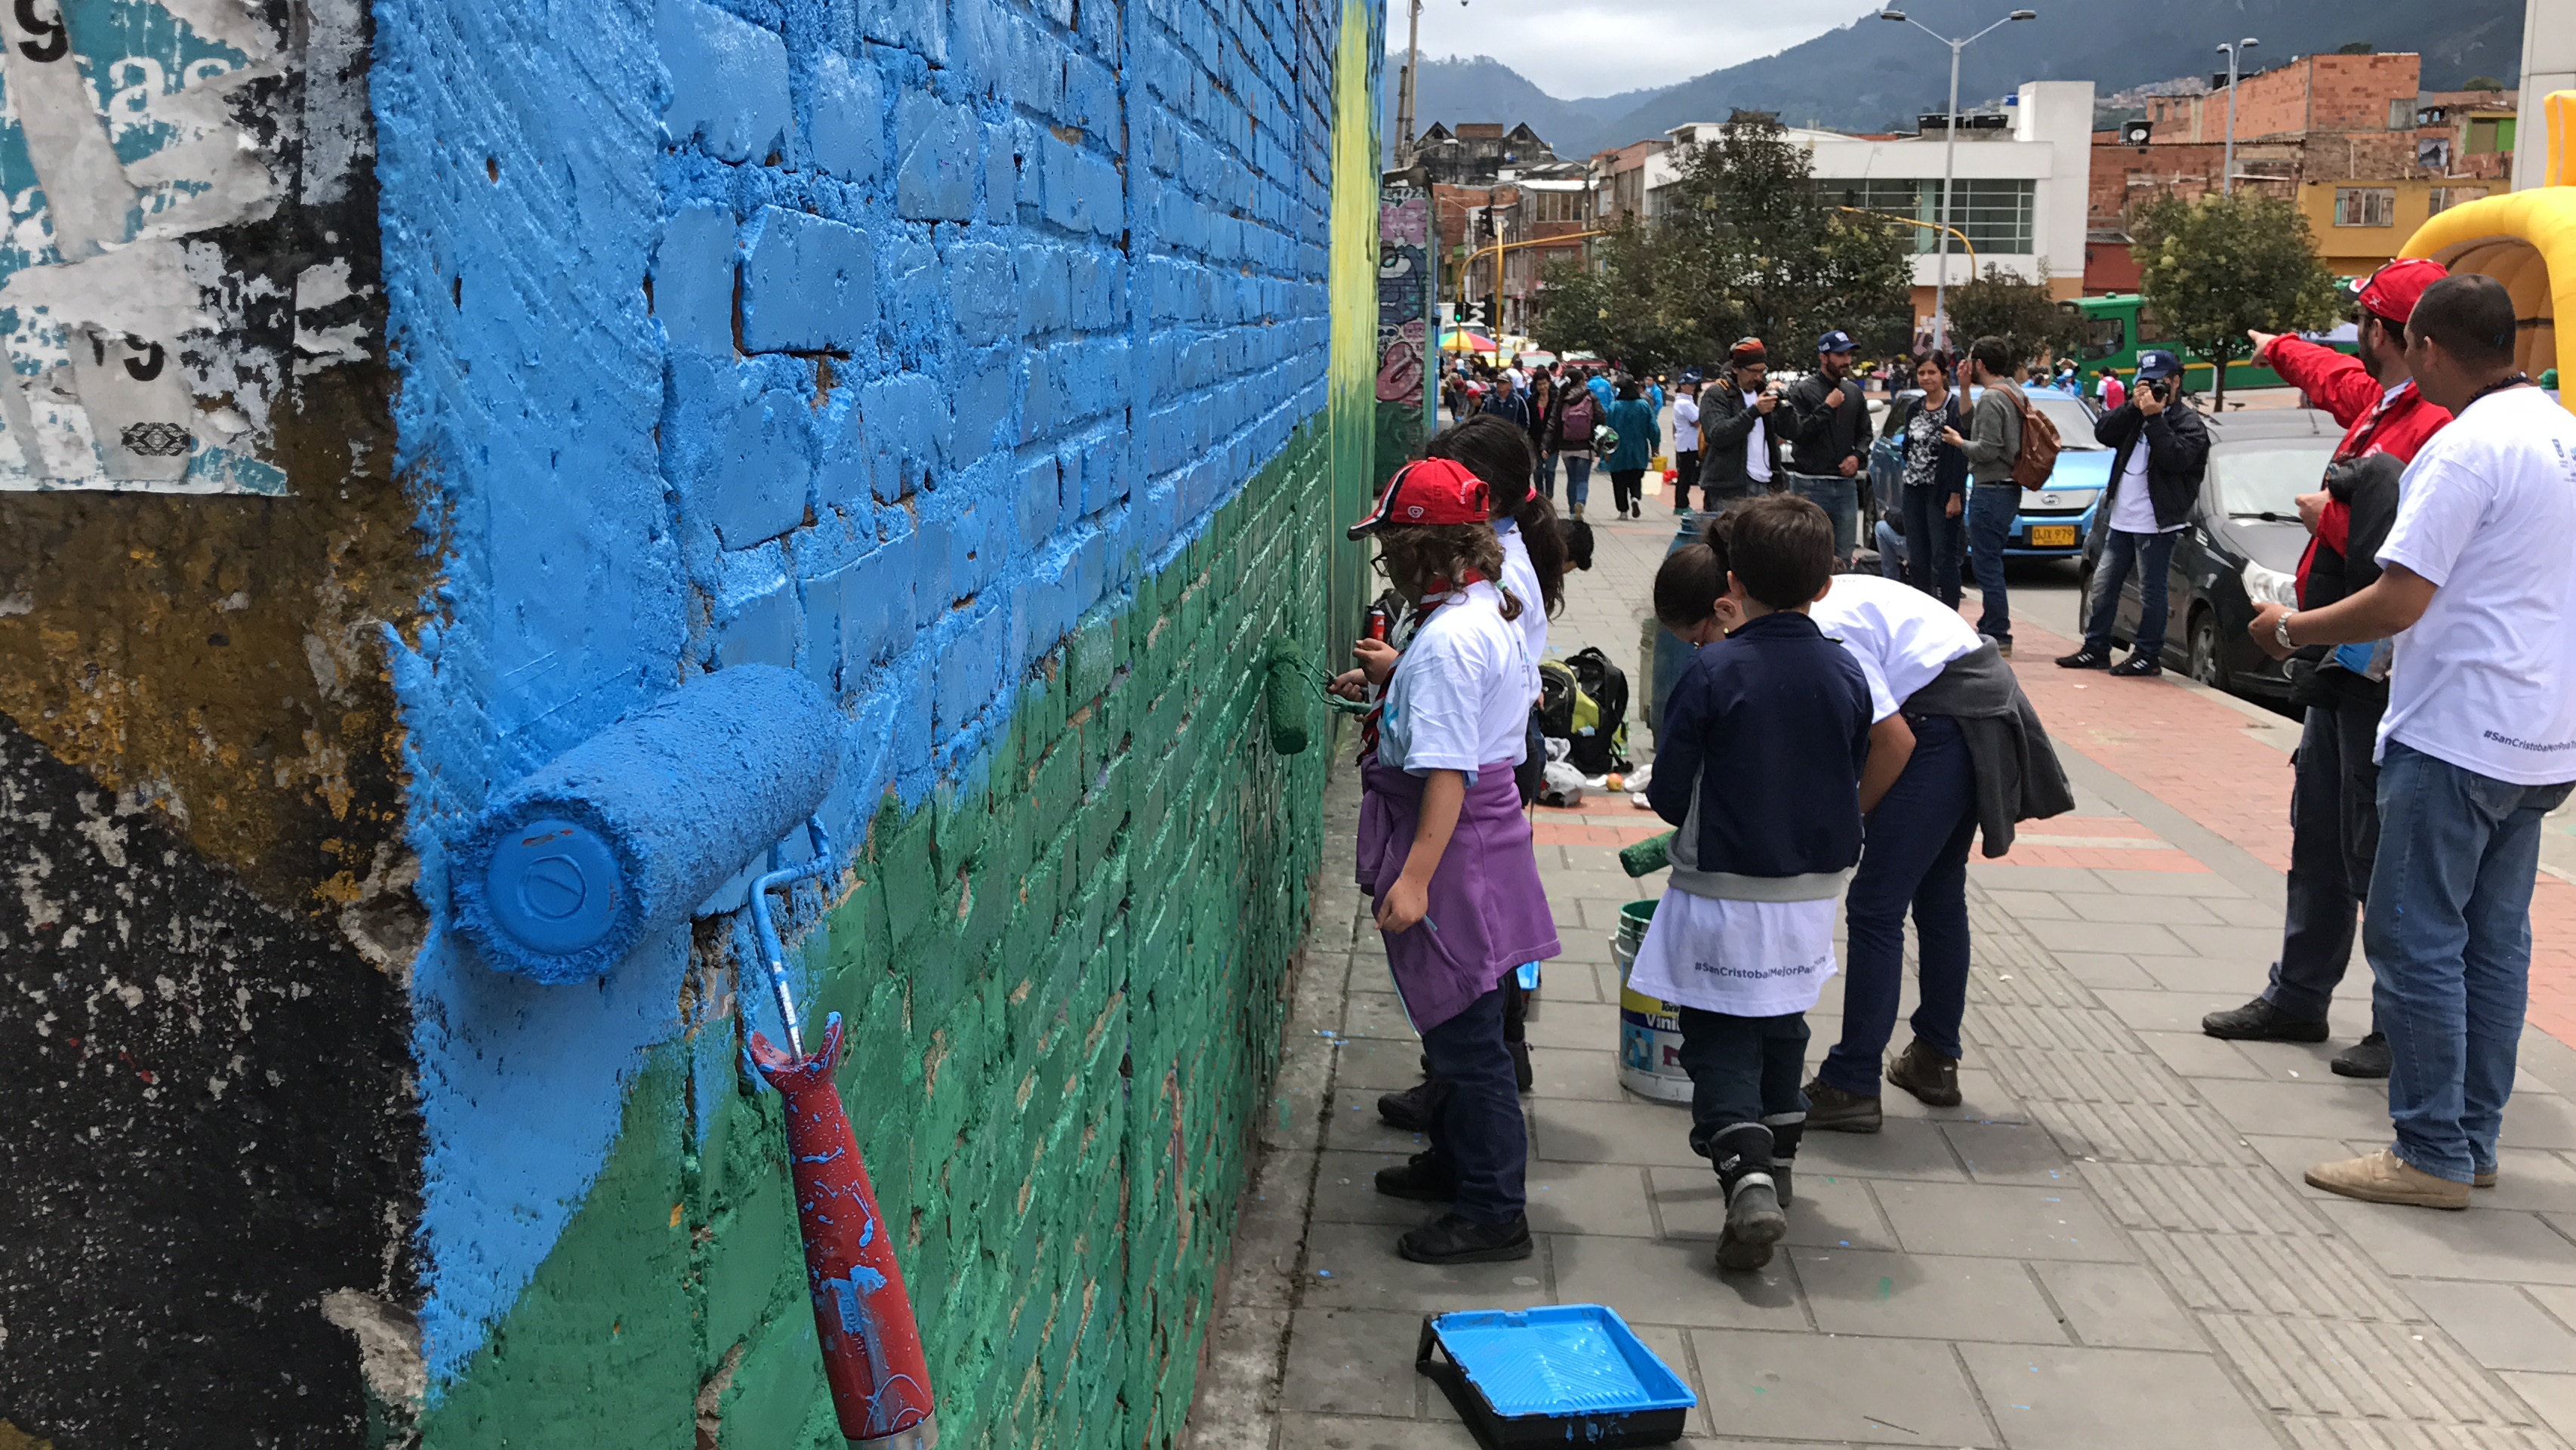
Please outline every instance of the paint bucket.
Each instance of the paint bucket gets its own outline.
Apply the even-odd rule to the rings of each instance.
[[[1621,909],[1619,927],[1611,945],[1620,980],[1619,1079],[1626,1089],[1650,1100],[1686,1106],[1692,1098],[1692,1084],[1680,1061],[1681,1039],[1677,1010],[1672,1004],[1631,991],[1628,984],[1657,902],[1650,899],[1630,903]]]

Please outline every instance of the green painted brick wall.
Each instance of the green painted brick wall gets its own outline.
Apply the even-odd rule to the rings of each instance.
[[[944,1447],[1163,1447],[1188,1413],[1215,1278],[1228,1250],[1251,1124],[1278,1060],[1288,964],[1306,922],[1329,740],[1318,704],[1306,754],[1281,758],[1268,747],[1261,704],[1265,639],[1285,634],[1321,660],[1338,535],[1328,430],[1316,419],[1178,557],[1118,609],[1086,620],[1023,686],[1012,730],[976,779],[906,814],[890,800],[877,816],[851,888],[801,939],[813,1020],[841,1011],[852,1035],[840,1087],[901,1258],[929,1352]],[[778,1097],[744,1090],[735,1017],[719,1011],[635,1075],[619,1147],[559,1245],[458,1387],[420,1423],[422,1444],[439,1449],[799,1450],[840,1445],[821,1376],[788,1185]]]

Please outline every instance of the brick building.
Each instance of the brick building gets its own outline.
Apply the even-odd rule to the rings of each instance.
[[[1672,143],[1666,138],[1654,138],[1599,152],[1592,157],[1592,173],[1601,190],[1599,212],[1604,225],[1621,220],[1642,220],[1648,216],[1650,160],[1662,154]]]
[[[1492,186],[1504,169],[1520,170],[1557,161],[1554,150],[1525,123],[1461,123],[1453,127],[1436,121],[1422,134],[1416,145],[1416,164],[1426,170],[1435,184],[1458,186]]]
[[[2300,56],[2272,70],[2239,78],[2236,88],[2235,183],[2293,199],[2307,217],[2326,265],[2340,274],[2361,275],[2384,263],[2427,216],[2505,187],[2517,127],[2511,102],[2496,93],[2421,93],[2420,56],[2412,53]],[[2228,91],[2222,76],[2206,93],[2147,97],[2145,143],[2119,132],[2095,133],[2084,289],[2095,294],[2134,289],[2138,272],[2128,253],[2128,225],[2140,206],[2171,195],[2191,199],[2219,189],[2226,146]]]

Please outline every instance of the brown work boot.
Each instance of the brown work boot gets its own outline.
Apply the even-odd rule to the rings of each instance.
[[[1869,1134],[1881,1131],[1883,1120],[1880,1096],[1853,1093],[1829,1086],[1818,1078],[1806,1083],[1804,1090],[1810,1104],[1804,1126],[1810,1130]]]
[[[1957,1083],[1958,1060],[1937,1054],[1918,1038],[1913,1041],[1902,1055],[1885,1071],[1885,1080],[1905,1090],[1926,1105],[1945,1108],[1959,1105],[1963,1098]]]
[[[2313,1187],[2367,1202],[2462,1211],[2470,1206],[2471,1186],[2425,1173],[2402,1160],[2391,1150],[2384,1149],[2359,1158],[2317,1164],[2306,1170],[2305,1181]]]

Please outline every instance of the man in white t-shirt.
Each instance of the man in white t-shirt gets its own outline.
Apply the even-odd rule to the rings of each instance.
[[[2508,291],[2491,277],[2456,274],[2426,290],[2408,322],[2406,358],[2424,398],[2456,415],[2406,469],[2396,519],[2377,555],[2382,574],[2364,589],[2314,612],[2263,605],[2251,626],[2257,643],[2278,658],[2305,644],[2338,645],[2395,636],[2389,700],[2379,731],[2381,840],[2366,899],[2363,946],[2376,978],[2375,1009],[2391,1050],[2392,1149],[2308,1169],[2309,1184],[2361,1200],[2455,1209],[2469,1206],[2472,1185],[2493,1184],[2502,1113],[2511,1090],[2527,1000],[2531,905],[2543,820],[2576,783],[2576,573],[2567,552],[2576,531],[2576,421],[2516,368],[2517,314]]]
[[[2137,387],[2126,403],[2097,423],[2096,441],[2115,450],[2084,640],[2079,651],[2055,660],[2062,668],[2107,668],[2124,677],[2159,675],[2168,614],[2168,575],[2172,554],[2203,483],[2209,442],[2205,424],[2180,398],[2181,361],[2171,351],[2153,350],[2141,354]],[[2130,656],[2114,668],[2109,662],[2122,589],[2133,566],[2138,572],[2142,606]]]
[[[1842,574],[1809,613],[1859,664],[1871,697],[1870,749],[1859,792],[1865,818],[1863,854],[1846,896],[1847,939],[1842,1036],[1806,1087],[1809,1129],[1874,1133],[1881,1125],[1881,1064],[1900,1006],[1904,920],[1910,906],[1918,937],[1921,989],[1913,1042],[1885,1076],[1932,1106],[1958,1104],[1956,1074],[1969,965],[1966,863],[1978,822],[1975,775],[1964,733],[1956,719],[1906,709],[1910,698],[1984,643],[1958,612],[1906,584],[1866,574]]]

